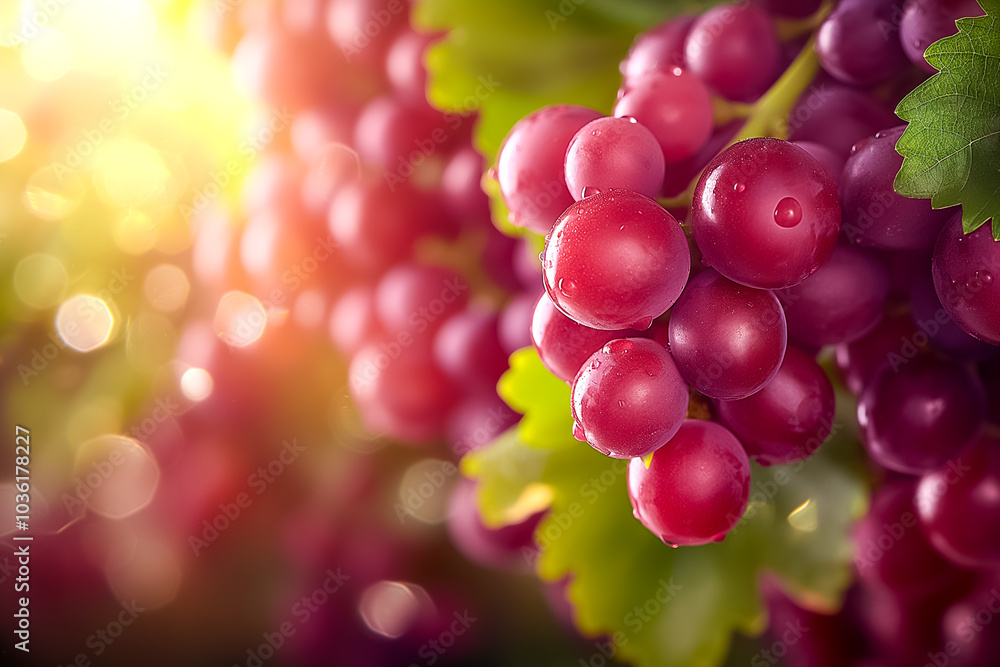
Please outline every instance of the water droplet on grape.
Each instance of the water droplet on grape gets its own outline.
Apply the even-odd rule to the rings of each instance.
[[[601,365],[601,361],[596,359],[592,361],[591,366],[590,366],[592,370],[594,370],[598,369]]]
[[[575,292],[576,286],[572,280],[561,278],[558,282],[558,289],[561,294],[567,298],[571,298]]]
[[[735,192],[739,193],[743,193],[746,189],[746,185],[742,183],[736,182],[738,183],[735,183],[733,188]]]
[[[573,437],[579,441],[586,442],[586,434],[582,426],[578,423],[574,421],[573,432]]]
[[[624,408],[625,404],[623,400],[618,400],[618,407],[620,408]]]
[[[790,228],[794,227],[800,223],[802,219],[802,207],[796,199],[790,197],[786,197],[779,201],[774,211],[774,219],[777,224],[784,228]]]
[[[637,119],[631,116],[623,116],[622,118],[626,119],[629,122],[633,124],[637,124],[638,123]]]
[[[675,543],[673,543],[665,539],[661,539],[662,542],[667,546],[671,548],[677,549],[679,545]]]
[[[590,196],[596,195],[600,193],[599,189],[593,186],[586,186],[582,189],[581,198],[585,199]]]
[[[993,275],[988,271],[981,271],[980,279],[983,285],[991,285],[993,281]]]
[[[618,355],[627,354],[633,347],[633,341],[626,339],[617,339],[611,341],[605,345],[602,351],[606,354],[620,354]]]

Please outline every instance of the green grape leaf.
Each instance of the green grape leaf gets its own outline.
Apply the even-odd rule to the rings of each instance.
[[[991,219],[994,238],[1000,241],[1000,84],[1000,28],[997,24],[1000,12],[1000,0],[979,0],[987,13],[984,17],[959,19],[957,34],[937,41],[925,51],[926,60],[939,72],[912,91],[899,104],[895,113],[909,124],[895,148],[905,159],[894,183],[896,191],[908,197],[931,198],[935,209],[962,204],[963,226],[967,234]]]
[[[855,463],[857,443],[848,425],[851,401],[844,401],[830,440],[806,463],[768,468],[754,466],[750,505],[742,520],[721,544],[669,549],[633,518],[626,490],[626,461],[608,459],[584,443],[565,439],[552,421],[530,433],[558,445],[543,449],[524,440],[520,429],[512,429],[486,449],[469,454],[463,461],[463,472],[478,480],[479,506],[488,526],[508,525],[546,507],[550,510],[536,531],[536,546],[522,551],[544,580],[558,581],[571,576],[567,594],[576,611],[576,622],[582,633],[594,639],[594,651],[630,663],[663,667],[715,667],[725,659],[733,631],[756,635],[767,623],[758,590],[761,577],[772,573],[789,593],[811,608],[834,609],[850,580],[851,547],[849,527],[866,509],[868,491]],[[521,350],[508,386],[542,385],[530,351]],[[528,411],[569,412],[566,394],[546,400],[543,390],[535,390]]]
[[[528,347],[517,351],[510,357],[510,369],[502,376],[498,386],[498,393],[514,410],[525,416],[517,426],[518,435],[524,443],[540,448],[550,448],[575,441],[572,434],[573,420],[569,410],[571,390],[567,384],[554,376],[543,366],[534,347]]]

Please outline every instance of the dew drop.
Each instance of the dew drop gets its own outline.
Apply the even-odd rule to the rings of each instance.
[[[617,354],[621,355],[626,354],[633,348],[633,341],[626,339],[617,339],[612,341],[611,341],[605,345],[602,351],[606,354]]]
[[[595,195],[600,193],[599,189],[593,186],[586,186],[582,189],[581,196],[584,200],[585,199],[590,196]]]
[[[573,437],[579,441],[586,442],[587,439],[585,431],[581,425],[577,422],[574,422],[573,429]]]
[[[592,361],[590,368],[594,370],[598,369],[601,365],[601,364],[600,360],[596,359]]]
[[[801,206],[797,200],[790,197],[786,197],[779,201],[774,211],[774,219],[777,224],[784,228],[790,228],[794,227],[800,223],[802,219],[802,210]]]
[[[572,280],[561,278],[558,282],[558,289],[561,294],[567,298],[571,298],[575,292],[576,286]]]
[[[735,192],[739,193],[743,193],[746,189],[746,185],[743,183],[737,182],[736,184],[735,182],[733,188]]]
[[[993,275],[989,271],[985,271],[980,272],[981,274],[979,277],[982,284],[987,286],[992,284],[993,280]]]
[[[631,116],[623,116],[629,123],[636,124],[638,123],[637,119]]]
[[[677,544],[661,538],[661,541],[667,546],[674,549],[678,548],[679,545]]]

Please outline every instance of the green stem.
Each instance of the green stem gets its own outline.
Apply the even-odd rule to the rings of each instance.
[[[819,60],[814,48],[814,38],[812,38],[775,84],[752,106],[749,114],[740,131],[724,148],[744,140],[757,137],[774,137],[782,139],[788,139],[787,118],[797,101],[813,80],[819,69]],[[682,194],[672,198],[658,200],[661,205],[668,208],[689,206],[697,183],[701,175],[700,171]]]

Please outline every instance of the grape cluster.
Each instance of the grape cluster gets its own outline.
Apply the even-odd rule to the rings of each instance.
[[[743,516],[749,495],[752,459],[764,466],[798,462],[814,454],[835,428],[835,380],[857,395],[860,435],[877,474],[886,480],[860,533],[878,529],[887,514],[911,511],[913,564],[905,547],[893,555],[915,587],[933,587],[939,570],[1000,569],[1000,444],[997,440],[996,358],[1000,352],[1000,251],[987,226],[963,235],[960,210],[934,210],[928,200],[902,198],[892,187],[902,161],[894,146],[904,130],[891,106],[928,75],[922,48],[956,31],[954,20],[983,13],[975,2],[846,0],[831,8],[816,2],[752,2],[718,6],[701,15],[678,17],[639,36],[620,68],[624,79],[611,116],[571,104],[543,108],[518,121],[504,141],[495,173],[511,222],[546,236],[541,259],[544,291],[535,306],[530,333],[543,365],[571,386],[574,435],[609,457],[629,458],[628,489],[635,517],[671,547],[721,541]],[[776,118],[765,115],[788,95],[789,80],[811,56],[822,66]],[[959,480],[952,480],[958,462],[976,462]],[[890,580],[899,574],[894,566],[877,566]]]
[[[204,215],[199,230],[207,267],[217,262],[220,244],[231,246],[236,265],[222,270],[226,287],[244,285],[254,294],[286,296],[286,302],[264,302],[268,310],[287,311],[298,329],[324,333],[348,363],[343,391],[357,411],[364,433],[431,450],[446,440],[454,457],[486,445],[520,418],[495,393],[511,352],[530,345],[529,326],[533,304],[541,291],[539,263],[526,241],[507,237],[492,225],[488,199],[480,186],[485,164],[470,142],[475,113],[443,113],[427,103],[424,52],[437,36],[410,28],[410,5],[402,0],[287,0],[248,5],[238,15],[244,35],[234,42],[233,75],[257,100],[295,113],[288,135],[269,148],[243,184],[243,208],[248,217],[240,238],[230,240]],[[524,569],[520,547],[530,543],[537,514],[516,527],[497,531],[484,526],[467,491],[459,490],[448,514],[451,541],[468,559],[487,566]],[[330,253],[313,277],[289,273],[319,245]]]

